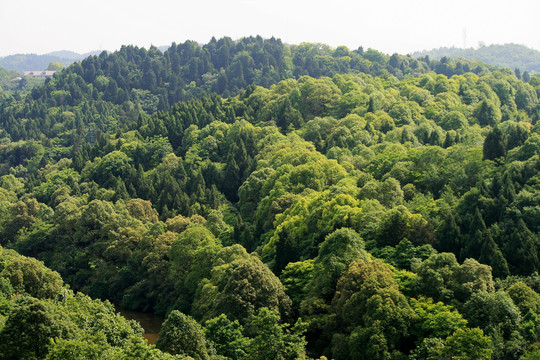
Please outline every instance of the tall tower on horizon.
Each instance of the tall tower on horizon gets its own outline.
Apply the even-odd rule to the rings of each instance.
[[[462,31],[463,41],[463,48],[466,49],[467,47],[467,29],[465,26]]]

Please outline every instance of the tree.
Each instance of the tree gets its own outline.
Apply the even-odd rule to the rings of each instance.
[[[497,331],[501,331],[504,337],[508,338],[513,331],[516,330],[521,318],[520,312],[506,292],[501,291],[493,292],[480,291],[473,294],[469,300],[464,304],[463,313],[469,322],[469,326],[478,327],[491,334]]]
[[[236,320],[231,322],[224,313],[221,315],[205,322],[204,333],[209,344],[215,349],[217,354],[234,360],[241,359],[246,357],[246,352],[250,345],[250,339],[243,337],[243,326]]]
[[[63,281],[58,273],[47,268],[39,261],[33,258],[18,256],[7,263],[4,268],[0,273],[0,277],[7,278],[15,290],[21,293],[26,293],[39,299],[48,298],[53,299],[59,295],[62,289]]]
[[[358,356],[359,349],[365,349],[366,354],[378,354],[398,350],[400,343],[407,334],[407,330],[414,315],[405,297],[400,291],[391,271],[388,266],[377,260],[367,261],[356,261],[350,264],[348,271],[341,277],[337,285],[336,294],[332,302],[332,309],[337,318],[337,330],[345,333],[347,329],[356,328],[351,334],[349,345],[351,349],[351,358]],[[383,349],[378,348],[383,345]]]
[[[301,359],[305,357],[305,347],[306,343],[303,335],[304,327],[300,319],[290,330],[287,324],[279,324],[279,316],[276,311],[272,311],[267,308],[261,308],[256,316],[250,324],[251,330],[256,335],[248,348],[248,359],[261,360],[288,360]]]
[[[495,126],[501,121],[502,117],[501,111],[498,106],[491,101],[486,99],[487,100],[482,101],[475,111],[474,114],[477,119],[482,126]]]
[[[486,137],[484,142],[483,149],[483,160],[493,160],[502,157],[506,157],[506,151],[505,138],[498,126],[496,126]]]
[[[419,277],[417,284],[419,293],[432,298],[435,300],[449,300],[453,298],[453,294],[450,285],[454,271],[459,267],[459,265],[454,254],[450,253],[441,253],[439,254],[434,254],[424,261],[421,264],[417,272]]]
[[[443,348],[436,352],[439,356],[448,358],[452,357],[456,360],[468,360],[472,359],[485,360],[490,360],[493,352],[491,348],[491,339],[487,336],[485,336],[482,330],[476,328],[474,329],[459,329],[445,340]]]
[[[415,313],[414,321],[411,327],[411,334],[415,335],[420,340],[426,338],[446,338],[459,329],[465,328],[468,321],[464,319],[461,314],[450,306],[446,305],[441,302],[434,303],[432,299],[422,297],[418,299],[410,299],[411,307]]]
[[[441,127],[446,130],[459,130],[464,128],[468,126],[469,124],[467,119],[463,113],[458,111],[451,111],[442,118]]]
[[[384,328],[380,321],[376,321],[365,327],[357,327],[351,334],[348,344],[350,351],[349,357],[354,359],[365,360],[376,359],[387,360],[391,360],[391,354],[387,339],[384,335]]]
[[[197,360],[210,360],[203,331],[200,325],[192,318],[184,314],[177,310],[173,310],[167,317],[160,332],[156,347],[164,351],[174,354],[189,356]]]
[[[507,262],[498,246],[494,241],[488,229],[483,235],[483,243],[482,248],[480,254],[479,261],[484,264],[490,265],[494,276],[499,278],[503,278],[509,275],[509,271]]]
[[[52,305],[44,301],[31,298],[22,299],[20,304],[13,309],[0,333],[0,354],[2,358],[9,359],[34,358],[43,358],[47,353],[51,340],[55,338],[65,338],[71,336],[73,329],[73,324],[69,322],[65,314],[60,311]]]
[[[359,260],[368,260],[368,255],[364,248],[363,240],[353,229],[343,228],[335,231],[327,236],[325,240],[320,246],[319,253],[314,262],[313,279],[308,283],[309,295],[314,297],[323,299],[328,303],[334,295],[335,287],[340,276],[346,272],[349,265],[352,261]]]
[[[540,310],[540,295],[523,282],[519,281],[512,285],[506,290],[507,294],[511,297],[516,306],[520,309],[522,315],[526,315],[529,310],[534,312],[534,313],[538,314]]]
[[[126,205],[127,208],[131,215],[135,218],[145,222],[157,222],[158,218],[158,214],[156,210],[152,208],[152,204],[150,201],[139,199],[130,199]]]
[[[304,260],[306,261],[289,263],[280,275],[280,279],[284,287],[287,294],[291,299],[294,308],[298,308],[301,301],[305,298],[307,291],[307,284],[312,280],[314,268],[313,260]]]
[[[538,349],[536,349],[529,352],[528,352],[521,357],[520,356],[520,360],[536,360],[540,359],[540,350]]]
[[[217,297],[214,306],[213,314],[223,313],[232,319],[239,320],[243,325],[263,307],[278,311],[284,319],[290,317],[291,305],[291,300],[285,293],[283,286],[277,277],[272,273],[268,267],[264,264],[255,256],[251,256],[242,262],[231,272],[223,289]]]
[[[454,296],[457,300],[465,302],[473,294],[480,291],[492,292],[494,289],[494,285],[490,267],[488,265],[484,265],[473,259],[466,259],[461,266],[454,269],[451,276],[450,286],[453,291]]]

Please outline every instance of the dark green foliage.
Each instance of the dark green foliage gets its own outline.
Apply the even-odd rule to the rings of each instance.
[[[478,292],[472,295],[470,299],[464,305],[463,314],[468,321],[470,326],[474,327],[478,327],[489,333],[499,330],[507,337],[515,330],[521,319],[519,310],[514,304],[511,298],[504,292],[499,291],[494,293],[482,292]]]
[[[300,320],[293,326],[289,330],[287,324],[279,324],[279,316],[277,312],[262,307],[251,323],[251,331],[256,335],[248,346],[248,351],[247,358],[261,360],[273,359],[286,360],[291,360],[305,357],[305,340],[303,336],[304,327]]]
[[[485,100],[481,102],[475,111],[475,115],[480,125],[485,126],[496,126],[500,121],[502,117],[501,112],[498,106],[489,100]]]
[[[336,294],[332,302],[332,309],[337,317],[338,332],[348,332],[354,329],[349,337],[350,358],[357,358],[366,359],[374,357],[379,358],[390,358],[390,353],[398,349],[401,341],[407,334],[407,329],[413,317],[413,313],[408,304],[404,295],[399,290],[390,270],[385,265],[378,261],[365,262],[359,261],[351,264],[347,273],[342,276],[337,285]]]
[[[214,312],[223,312],[233,319],[238,319],[241,323],[245,323],[263,307],[278,311],[283,319],[287,319],[290,315],[291,311],[291,301],[284,291],[283,286],[275,275],[256,257],[251,257],[247,259],[231,272],[223,290],[217,297]]]
[[[51,340],[58,337],[63,338],[69,337],[72,330],[72,325],[67,318],[67,316],[51,305],[45,302],[35,299],[30,298],[22,300],[20,304],[13,309],[0,333],[0,353],[2,357],[7,359],[28,358],[34,357],[39,358],[43,358],[47,353],[49,344]]]
[[[244,358],[250,342],[248,339],[243,336],[243,328],[237,320],[231,322],[223,313],[219,317],[206,321],[204,329],[205,336],[209,344],[215,349],[217,354],[234,360]]]
[[[506,156],[506,142],[504,137],[499,127],[495,127],[486,137],[483,148],[484,159],[491,160]]]
[[[206,340],[202,328],[196,321],[174,309],[167,317],[160,332],[158,341],[155,345],[162,350],[174,354],[189,356],[197,360],[205,360],[210,359],[206,345]]]

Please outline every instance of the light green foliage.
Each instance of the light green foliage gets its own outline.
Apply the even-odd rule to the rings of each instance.
[[[307,291],[307,285],[313,277],[314,265],[312,260],[306,260],[301,262],[292,262],[287,265],[280,276],[280,280],[284,286],[286,294],[290,297],[294,307],[298,307],[300,303],[306,295]]]
[[[520,357],[520,360],[535,360],[540,359],[540,350],[537,349],[529,352]]]
[[[411,307],[415,313],[415,318],[410,332],[419,339],[430,338],[445,338],[459,329],[464,329],[468,322],[455,310],[450,306],[445,305],[441,302],[434,303],[432,299],[428,298],[421,298],[417,300],[415,299],[410,299]]]
[[[176,279],[184,279],[188,272],[196,256],[196,252],[203,247],[217,245],[214,235],[206,228],[200,225],[196,225],[190,227],[183,231],[176,241],[172,245],[170,252],[170,256],[172,263],[172,272],[171,276]]]
[[[53,71],[60,71],[65,68],[64,67],[61,63],[57,62],[50,62],[46,70]]]
[[[431,356],[445,356],[447,357],[453,355],[454,359],[459,360],[473,359],[486,360],[490,359],[493,352],[491,348],[491,339],[483,334],[483,331],[479,329],[460,329],[446,339],[442,348],[435,348]]]
[[[88,340],[76,340],[56,339],[51,346],[51,348],[45,360],[74,360],[78,359],[101,360],[116,360],[118,359],[127,360],[131,359],[144,360],[148,359],[153,360],[165,360],[180,359],[181,357],[162,352],[155,348],[148,346],[142,338],[132,338],[130,342],[123,348],[109,346],[98,336],[88,337]]]
[[[458,130],[468,126],[468,122],[467,119],[464,114],[458,111],[453,111],[447,114],[446,114],[442,120],[441,125],[445,130]]]
[[[85,330],[84,337],[97,335],[103,338],[103,342],[111,346],[123,348],[127,345],[135,338],[140,338],[143,331],[139,324],[133,320],[129,321],[124,318],[117,313],[113,305],[108,302],[103,302],[99,300],[94,300],[80,292],[75,295],[71,294],[67,294],[66,298],[62,304],[64,310],[69,316],[71,321],[80,329]]]
[[[0,187],[1,187],[9,192],[12,192],[16,194],[21,192],[24,188],[24,184],[20,179],[16,178],[13,174],[8,174],[10,175],[5,175],[1,177],[0,178]],[[8,200],[7,193],[4,198],[4,199]]]
[[[476,109],[474,114],[478,121],[480,125],[485,126],[495,126],[501,121],[502,117],[501,112],[498,106],[489,100],[484,100]]]

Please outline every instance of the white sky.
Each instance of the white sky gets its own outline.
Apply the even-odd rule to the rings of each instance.
[[[206,43],[213,37],[229,36],[235,39],[248,35],[275,36],[288,43],[319,42],[333,46],[346,45],[351,49],[371,47],[389,54],[396,52],[404,54],[415,51],[446,46],[464,47],[463,33],[466,27],[467,47],[477,47],[480,40],[488,44],[514,42],[540,50],[540,0],[369,0],[325,0],[194,0],[190,1],[176,0],[0,0],[0,57],[17,53],[44,53],[64,49],[82,53],[94,50],[115,50],[125,43],[147,47],[152,44],[159,46],[191,40]]]

